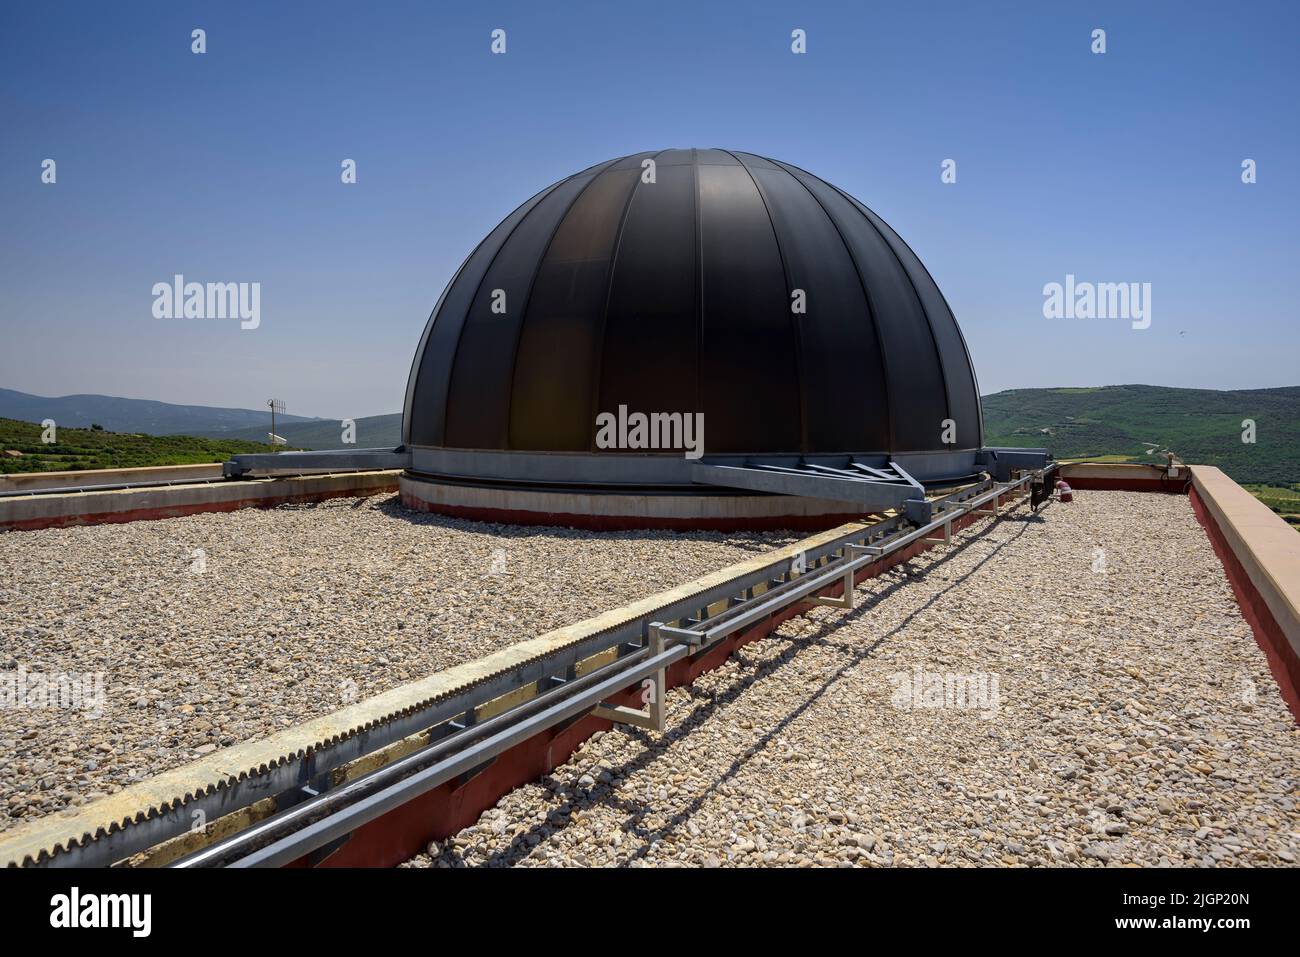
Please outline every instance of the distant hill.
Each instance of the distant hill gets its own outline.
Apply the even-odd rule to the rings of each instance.
[[[251,442],[184,436],[162,436],[120,433],[104,430],[78,429],[59,425],[55,432],[56,442],[48,445],[41,442],[42,426],[36,423],[0,418],[0,474],[88,469],[99,469],[223,462],[235,454],[271,451],[268,445]]]
[[[1149,455],[1148,446],[1175,451],[1185,462],[1219,466],[1237,482],[1287,486],[1300,480],[1300,386],[1257,390],[1218,391],[1170,388],[1140,385],[1085,388],[1027,389],[1005,391],[982,398],[986,445],[1047,447],[1059,458],[1106,457],[1113,461],[1164,462],[1164,454]],[[1243,419],[1254,419],[1257,434],[1255,444],[1242,443]]]
[[[225,437],[242,430],[249,434],[244,437],[265,443],[270,421],[269,409],[254,410],[171,404],[163,402],[89,394],[45,397],[0,388],[0,417],[31,422],[52,419],[61,427],[89,428],[96,424],[111,432],[162,435],[184,434],[198,436]],[[277,417],[277,424],[304,423],[321,421],[310,417],[287,415]],[[261,431],[256,437],[251,434],[254,430]]]
[[[277,431],[291,446],[315,450],[349,448],[394,448],[401,442],[401,413],[355,418],[355,444],[348,446],[342,444],[342,420],[330,419],[288,424],[282,427],[277,423]],[[234,432],[228,437],[266,442],[269,424],[264,422],[260,427]]]

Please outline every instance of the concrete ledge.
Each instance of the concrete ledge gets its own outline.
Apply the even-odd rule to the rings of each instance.
[[[119,484],[143,482],[189,482],[222,477],[222,463],[201,464],[128,468],[17,473],[0,476],[0,491],[26,491],[73,486]]]
[[[398,471],[380,471],[286,478],[223,482],[150,488],[46,495],[0,499],[0,531],[18,531],[57,527],[162,519],[204,512],[231,511],[248,507],[271,507],[287,503],[308,502],[349,495],[369,495],[397,490]]]
[[[1238,601],[1268,659],[1283,696],[1295,717],[1300,721],[1300,534],[1272,511],[1216,467],[1192,466],[1191,503],[1223,564]]]

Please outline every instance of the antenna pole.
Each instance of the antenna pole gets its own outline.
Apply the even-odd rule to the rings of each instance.
[[[278,448],[276,426],[276,411],[284,413],[285,409],[285,403],[281,400],[271,398],[267,403],[271,411],[271,426],[270,442],[273,452],[278,453]]]

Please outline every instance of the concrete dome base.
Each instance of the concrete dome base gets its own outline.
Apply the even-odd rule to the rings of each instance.
[[[808,531],[824,530],[864,517],[843,502],[778,495],[762,495],[644,489],[623,491],[589,490],[575,488],[469,484],[406,472],[399,479],[401,502],[406,508],[485,522],[583,528],[601,531],[652,529],[729,531],[755,531],[785,529]]]

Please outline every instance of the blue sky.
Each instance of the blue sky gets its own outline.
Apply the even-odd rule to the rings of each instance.
[[[0,386],[44,394],[97,392],[178,402],[257,408],[274,393],[296,413],[349,418],[399,410],[411,359],[431,307],[466,254],[509,210],[552,181],[615,155],[674,146],[718,146],[767,154],[802,166],[855,195],[891,223],[927,264],[960,320],[985,393],[1017,387],[1135,382],[1219,389],[1297,385],[1300,314],[1295,288],[1300,237],[1295,44],[1300,6],[1293,3],[1010,3],[823,4],[57,3],[0,6]],[[151,287],[178,272],[193,280],[261,282],[261,327],[153,319]],[[1152,324],[1043,318],[1043,284],[1079,280],[1152,283]],[[489,53],[490,31],[507,30],[507,55]],[[358,161],[358,184],[340,184],[342,159]],[[807,30],[808,54],[790,53],[791,29]],[[1242,159],[1257,160],[1259,183],[1241,184]],[[208,53],[190,53],[193,28],[206,29]],[[1090,32],[1107,30],[1107,53],[1090,53]],[[43,159],[57,160],[57,184],[40,183]],[[940,183],[940,163],[956,159],[957,183]]]

